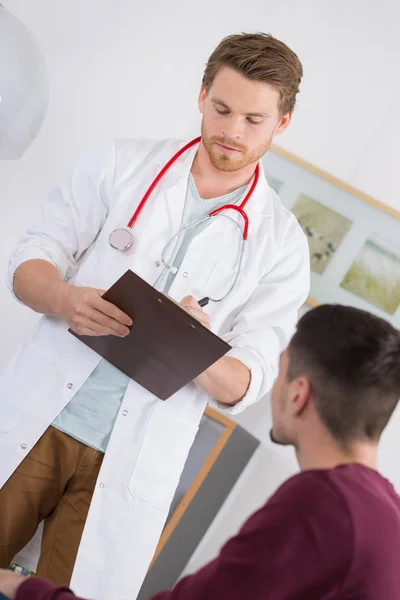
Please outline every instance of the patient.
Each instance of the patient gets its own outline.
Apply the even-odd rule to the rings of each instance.
[[[396,600],[400,599],[400,499],[393,487],[377,470],[377,454],[379,438],[395,408],[400,394],[400,333],[387,322],[364,311],[337,305],[325,305],[309,312],[301,319],[288,348],[281,356],[280,371],[272,392],[272,440],[278,444],[294,446],[301,472],[286,481],[260,510],[247,521],[238,534],[223,547],[218,557],[198,572],[183,579],[171,590],[160,593],[152,600]],[[72,592],[35,578],[27,579],[9,572],[0,571],[0,590],[14,600],[74,600]]]

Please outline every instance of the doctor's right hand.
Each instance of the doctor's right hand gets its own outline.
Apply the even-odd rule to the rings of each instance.
[[[71,329],[76,333],[80,335],[96,336],[111,335],[122,337],[127,336],[130,332],[129,328],[132,324],[132,319],[113,304],[103,299],[104,290],[101,290],[88,287],[80,287],[61,282],[57,291],[57,312],[68,324]]]
[[[208,329],[210,329],[210,317],[203,309],[193,296],[186,296],[179,302],[180,306],[193,315],[202,325]]]

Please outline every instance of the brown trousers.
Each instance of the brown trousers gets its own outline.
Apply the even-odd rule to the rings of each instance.
[[[50,426],[0,491],[0,568],[6,568],[16,555],[32,538],[40,522],[44,520],[44,525],[40,556],[36,572],[38,576],[46,578],[56,584],[65,585],[69,584],[88,511],[103,457],[102,453],[93,449]]]

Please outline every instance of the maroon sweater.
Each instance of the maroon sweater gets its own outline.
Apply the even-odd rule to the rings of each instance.
[[[354,464],[340,466],[331,470],[305,471],[289,479],[260,510],[247,521],[239,533],[226,544],[217,558],[198,572],[183,579],[171,590],[156,595],[153,600],[394,600],[400,600],[400,499],[389,482],[376,472],[364,466]],[[42,580],[31,578],[21,585],[16,600],[73,600],[74,596],[69,590],[51,585]]]

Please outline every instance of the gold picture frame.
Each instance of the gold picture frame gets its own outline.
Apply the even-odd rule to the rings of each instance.
[[[326,261],[324,268],[314,269],[310,242],[311,288],[307,304],[312,307],[325,303],[337,303],[355,306],[374,313],[390,321],[394,325],[400,328],[400,244],[397,240],[400,222],[400,212],[350,185],[281,147],[273,145],[263,159],[267,178],[278,193],[283,204],[294,213],[308,236],[318,237],[325,246],[316,256]],[[332,213],[348,223],[342,230],[338,247],[313,227],[311,211],[307,216],[310,222],[307,227],[299,216],[299,210],[305,205],[304,198],[308,201],[308,209],[315,207],[314,216],[319,208],[326,209],[326,220],[332,219]]]

